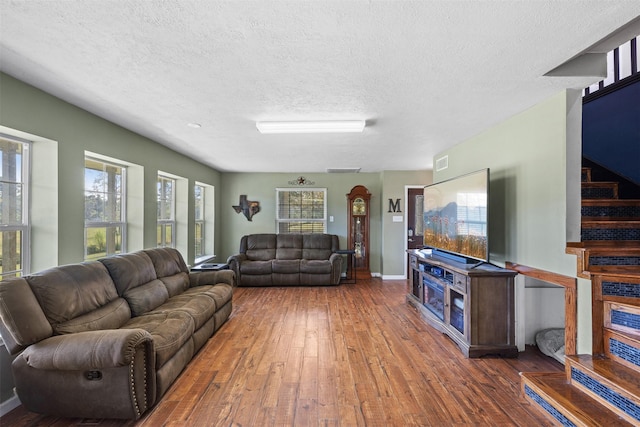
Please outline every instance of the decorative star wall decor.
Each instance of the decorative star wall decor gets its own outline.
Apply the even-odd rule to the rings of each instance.
[[[252,217],[260,211],[260,201],[251,201],[247,200],[247,195],[241,195],[240,198],[239,205],[232,206],[234,210],[238,213],[243,213],[248,221],[252,221]]]

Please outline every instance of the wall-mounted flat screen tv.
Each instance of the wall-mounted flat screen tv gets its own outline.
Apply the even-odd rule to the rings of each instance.
[[[488,226],[489,168],[424,187],[424,245],[431,248],[470,259],[489,262]]]

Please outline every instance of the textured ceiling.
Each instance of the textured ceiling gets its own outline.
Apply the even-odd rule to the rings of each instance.
[[[0,1],[0,70],[47,92],[222,171],[323,172],[328,168],[360,168],[364,171],[431,169],[434,155],[530,107],[565,88],[582,88],[596,81],[595,76],[545,77],[546,73],[582,53],[640,15],[640,1],[541,0],[537,1],[263,1],[49,0]],[[365,119],[368,125],[362,134],[264,135],[257,132],[254,122],[268,120],[313,120],[318,119]],[[202,125],[198,130],[186,125],[193,121]]]

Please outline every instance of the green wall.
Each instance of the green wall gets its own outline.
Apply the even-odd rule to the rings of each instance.
[[[436,159],[448,154],[448,169],[434,172],[434,183],[483,168],[490,167],[490,257],[492,262],[503,264],[506,260],[570,276],[576,276],[576,257],[565,254],[567,238],[567,198],[575,196],[568,194],[567,179],[567,118],[569,103],[567,92],[563,92],[483,133],[437,155]],[[579,176],[580,168],[572,172]],[[574,190],[580,198],[579,187]]]
[[[382,173],[382,198],[381,202],[382,230],[382,250],[383,278],[397,279],[406,277],[406,267],[407,263],[406,248],[406,197],[407,187],[422,187],[432,183],[432,170],[422,171],[386,171]],[[399,198],[402,212],[390,212],[389,200],[394,202]],[[403,222],[393,222],[394,216],[403,216]]]
[[[217,253],[219,261],[226,261],[227,257],[238,252],[241,237],[246,234],[261,233],[274,233],[276,229],[275,221],[276,209],[275,202],[276,188],[327,188],[327,214],[334,217],[334,222],[327,222],[327,233],[339,235],[341,248],[346,248],[347,242],[347,195],[355,185],[364,185],[372,194],[371,202],[370,257],[370,272],[381,273],[381,237],[380,194],[381,190],[380,175],[376,173],[342,173],[334,174],[322,173],[318,174],[292,173],[225,173],[222,177],[221,215],[217,219],[226,226],[220,249]],[[232,206],[238,204],[240,195],[247,195],[249,200],[260,202],[261,211],[248,221],[243,214],[236,213]],[[301,175],[309,185],[300,186],[294,183]]]
[[[389,276],[393,278],[404,277],[404,252],[405,236],[404,223],[392,223],[392,214],[388,212],[388,199],[399,200],[404,211],[405,185],[425,185],[431,182],[431,171],[424,171],[386,171],[382,173],[341,173],[337,174],[319,173],[223,173],[221,183],[222,191],[219,222],[225,225],[221,245],[216,252],[216,258],[220,263],[238,251],[240,239],[245,234],[275,232],[275,202],[276,188],[327,188],[327,216],[333,216],[335,221],[327,223],[327,233],[339,235],[341,248],[347,248],[347,195],[355,185],[364,185],[372,194],[370,205],[371,212],[370,227],[370,270],[374,275]],[[248,221],[243,214],[236,213],[232,206],[238,204],[240,195],[247,195],[249,200],[260,202],[261,211],[252,217],[252,221]],[[301,175],[312,185],[300,186],[294,183]]]
[[[500,265],[508,261],[572,277],[577,276],[575,256],[565,254],[566,241],[579,240],[580,188],[580,140],[581,100],[579,91],[564,91],[547,100],[456,146],[435,156],[436,160],[448,155],[448,169],[434,172],[434,183],[484,168],[490,168],[490,196],[489,200],[490,220],[489,240],[491,262]],[[590,297],[590,282],[581,280],[578,284],[578,352],[590,353],[591,346]],[[516,307],[520,337],[524,336],[524,305],[521,299]],[[518,283],[522,288],[524,282],[521,277]]]
[[[128,244],[129,251],[156,246],[156,179],[158,170],[184,178],[190,189],[198,181],[218,188],[220,181],[220,173],[207,166],[45,93],[4,74],[0,74],[0,126],[21,131],[23,137],[36,139],[33,150],[35,155],[44,146],[57,157],[44,157],[34,160],[32,167],[35,175],[33,184],[37,186],[47,185],[40,193],[48,193],[54,206],[45,206],[45,211],[57,216],[56,223],[40,226],[47,218],[34,218],[33,241],[46,248],[36,247],[31,271],[36,271],[56,265],[83,261],[84,233],[84,158],[87,151],[114,158],[132,164],[138,190],[131,188],[137,198],[129,208],[139,216],[132,230]],[[179,247],[185,258],[191,262],[194,255],[192,232]],[[42,175],[42,168],[50,168],[58,172],[56,176],[43,177],[37,182],[37,174]],[[186,204],[193,210],[193,195],[190,191]],[[189,217],[188,230],[193,230],[193,219]],[[36,197],[31,197],[35,204],[40,200]],[[57,165],[48,164],[54,162],[57,158]]]
[[[263,173],[222,173],[21,82],[5,74],[0,74],[0,128],[19,130],[22,137],[35,139],[34,152],[42,152],[39,162],[34,161],[34,172],[43,177],[36,183],[42,196],[33,199],[44,206],[36,212],[46,213],[34,223],[33,240],[39,244],[34,249],[32,272],[56,265],[78,262],[83,260],[84,205],[83,190],[84,156],[86,151],[131,163],[131,175],[143,182],[129,207],[138,217],[130,227],[128,251],[155,246],[156,232],[156,177],[159,170],[187,179],[190,189],[198,181],[215,187],[215,207],[216,215],[215,244],[216,260],[220,262],[237,252],[240,238],[243,234],[275,231],[275,189],[279,187],[301,187],[290,183],[302,175],[317,188],[328,188],[328,215],[335,217],[326,232],[339,235],[342,248],[347,246],[346,195],[356,185],[365,185],[372,194],[371,205],[370,269],[375,274],[396,276],[404,273],[402,263],[404,239],[403,223],[393,223],[387,210],[389,198],[400,199],[404,209],[404,185],[425,185],[431,182],[431,171],[422,171],[344,174]],[[230,206],[237,205],[241,193],[261,202],[261,212],[250,222],[241,214],[237,214]],[[179,249],[189,262],[193,262],[193,237],[189,238]],[[193,199],[191,193],[186,204],[192,211]],[[188,230],[193,230],[193,220],[189,219]]]

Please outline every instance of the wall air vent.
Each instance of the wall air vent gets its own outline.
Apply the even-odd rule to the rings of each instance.
[[[436,171],[440,171],[448,168],[448,155],[446,155],[436,160],[435,165],[436,163]]]
[[[328,168],[326,169],[327,173],[357,173],[359,172],[361,168]]]

